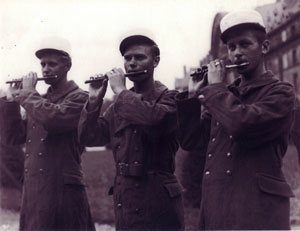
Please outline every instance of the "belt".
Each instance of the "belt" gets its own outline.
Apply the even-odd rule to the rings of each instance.
[[[133,164],[121,163],[117,163],[116,165],[116,169],[117,175],[124,176],[141,176],[145,175],[145,170],[143,164]]]

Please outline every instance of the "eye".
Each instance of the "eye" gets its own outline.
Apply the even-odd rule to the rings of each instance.
[[[58,63],[54,62],[49,62],[49,66],[52,67],[54,67],[58,65]]]
[[[136,55],[136,57],[134,57],[138,60],[141,60],[145,58],[145,56],[143,55]]]
[[[41,62],[41,66],[44,67],[45,67],[45,63],[43,62]]]
[[[124,60],[127,61],[127,62],[131,60],[131,56],[124,56]]]
[[[246,48],[251,44],[248,42],[241,42],[240,45],[242,48]]]
[[[230,44],[227,46],[227,49],[230,51],[234,51],[236,47],[234,46],[236,45]]]

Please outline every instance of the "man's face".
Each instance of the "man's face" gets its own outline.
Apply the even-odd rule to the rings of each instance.
[[[61,60],[61,56],[56,54],[45,54],[44,56],[40,58],[40,61],[42,69],[42,73],[44,77],[50,77],[57,76],[57,79],[52,79],[46,80],[44,81],[48,84],[52,84],[57,82],[61,79],[65,77],[66,77],[66,73],[67,73],[69,69],[66,63],[62,62]]]
[[[242,31],[237,31],[228,37],[227,43],[227,47],[228,53],[229,58],[233,64],[240,64],[246,62],[250,64],[236,69],[240,74],[244,74],[251,71],[255,70],[262,61],[263,54],[262,45],[258,41],[255,35],[255,32],[248,30],[240,30]]]
[[[158,65],[159,59],[158,57],[154,57],[151,50],[151,47],[147,45],[132,45],[125,51],[124,56],[124,67],[127,73],[140,71],[147,70],[147,73],[142,75],[132,77],[128,78],[132,81],[142,81],[154,73],[153,72],[154,68]]]

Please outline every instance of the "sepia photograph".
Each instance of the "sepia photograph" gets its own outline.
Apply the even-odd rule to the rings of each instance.
[[[209,230],[300,230],[300,0],[294,0],[105,0],[0,0],[0,47],[0,231],[186,231]]]

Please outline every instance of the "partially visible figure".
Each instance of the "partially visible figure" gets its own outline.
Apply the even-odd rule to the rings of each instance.
[[[205,139],[209,137],[203,181],[200,214],[200,230],[285,230],[290,229],[290,198],[293,194],[282,172],[282,161],[287,149],[293,116],[293,110],[295,97],[292,85],[278,80],[265,68],[264,57],[269,47],[269,42],[266,37],[266,32],[262,17],[257,11],[240,11],[227,14],[221,21],[221,38],[227,46],[229,60],[236,66],[240,77],[227,87],[222,81],[226,74],[226,64],[221,60],[216,60],[209,63],[207,75],[200,81],[194,78],[190,79],[188,91],[177,95],[178,116],[181,146],[188,151],[206,147]],[[206,110],[210,117],[204,117],[201,108]]]
[[[116,230],[173,230],[184,230],[183,207],[181,189],[174,174],[175,166],[174,159],[178,146],[176,138],[176,110],[175,99],[176,91],[168,90],[162,83],[153,80],[154,69],[158,66],[160,59],[159,48],[153,40],[143,35],[134,35],[125,38],[120,45],[120,51],[124,59],[124,64],[127,74],[131,74],[130,80],[134,85],[133,89],[127,90],[125,84],[125,77],[121,68],[115,68],[106,74],[113,92],[116,96],[116,100],[106,111],[103,116],[99,116],[107,86],[107,79],[101,84],[90,84],[89,93],[89,99],[82,112],[79,125],[79,133],[80,141],[88,146],[103,146],[110,142],[116,165],[116,174],[113,191],[115,216],[116,220]],[[144,70],[148,72],[139,75],[133,74]]]
[[[45,95],[40,95],[35,88],[38,74],[31,72],[10,87],[7,99],[0,99],[1,110],[0,121],[6,121],[0,131],[1,143],[18,145],[25,143],[26,147],[25,155],[24,180],[22,203],[20,215],[20,230],[36,231],[55,230],[89,231],[95,229],[91,216],[83,179],[81,164],[81,154],[84,148],[77,140],[77,127],[81,111],[88,95],[72,81],[67,81],[67,74],[71,67],[72,62],[69,53],[70,47],[68,41],[53,37],[48,43],[35,53],[40,60],[43,77],[46,78],[45,82],[50,85]],[[20,105],[26,110],[26,120],[22,119],[20,112]]]
[[[14,146],[16,145],[11,145],[3,144],[0,138],[0,207],[3,209],[18,211],[20,210],[21,202],[22,184],[23,180],[24,162],[24,154],[22,150],[22,146],[20,145]],[[7,93],[0,88],[0,98],[5,98]],[[2,120],[0,116],[0,130],[5,124],[7,119]],[[5,109],[0,107],[0,112]]]
[[[300,164],[300,108],[299,106],[294,109],[294,118],[291,131],[291,137],[293,142],[296,147],[297,152],[298,156],[299,166]]]

